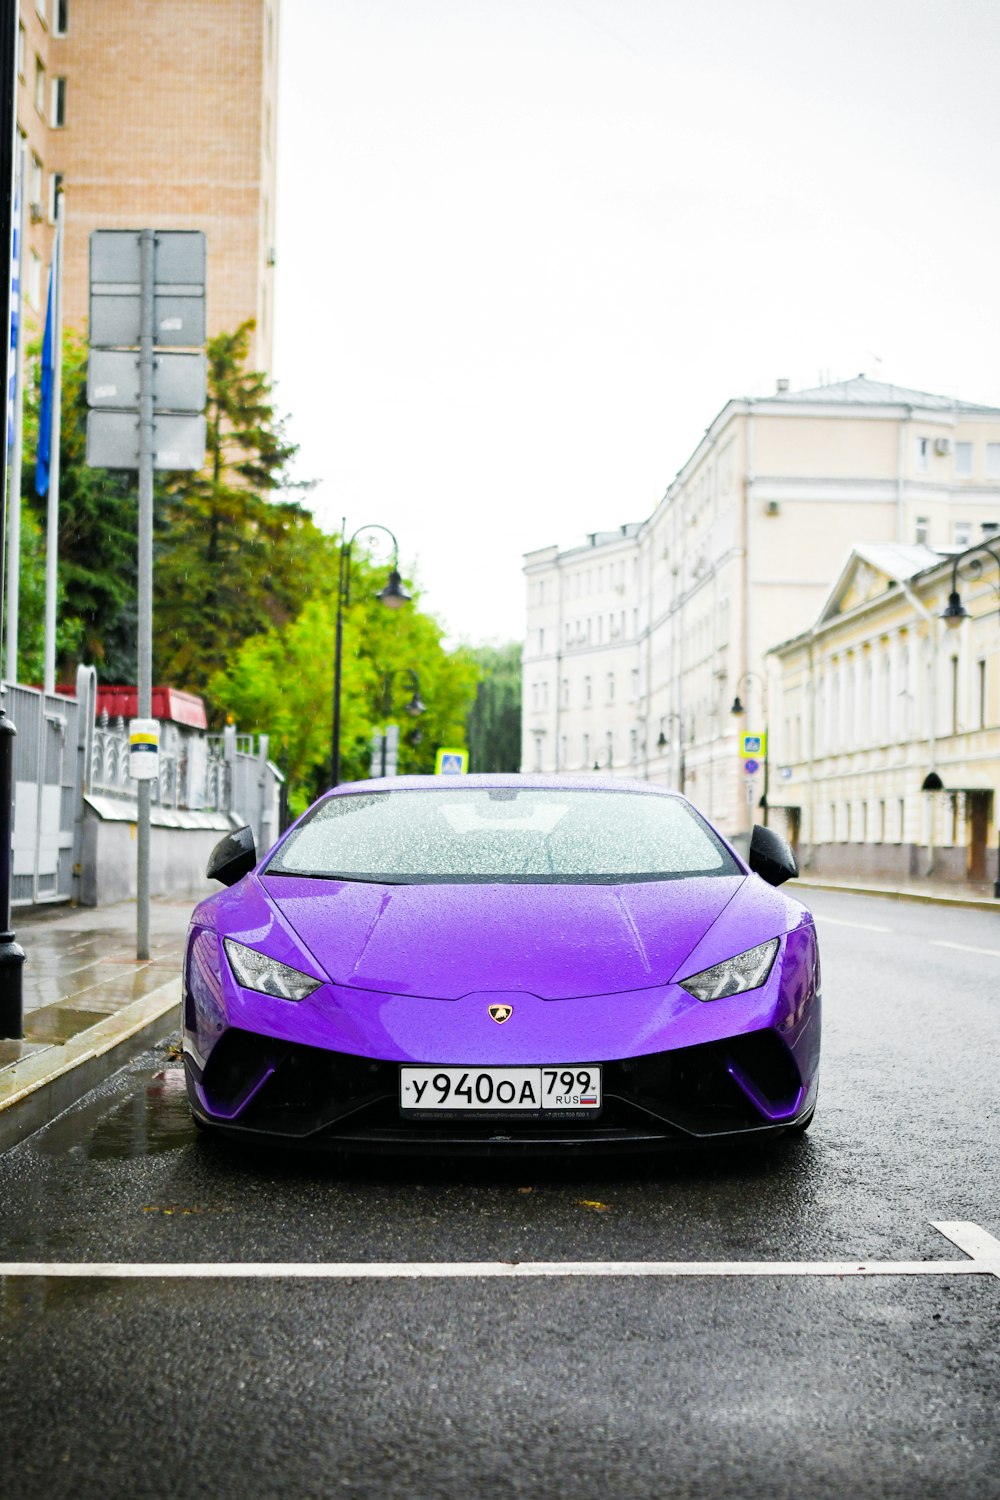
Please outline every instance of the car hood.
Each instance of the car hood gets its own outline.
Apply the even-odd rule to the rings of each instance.
[[[258,878],[271,903],[332,981],[344,987],[449,1000],[482,991],[525,992],[554,1000],[643,989],[669,982],[745,882],[743,875],[616,885],[381,885],[265,875]]]

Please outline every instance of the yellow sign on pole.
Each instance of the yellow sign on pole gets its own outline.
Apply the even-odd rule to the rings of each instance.
[[[740,737],[740,756],[745,760],[750,758],[760,760],[766,757],[767,751],[767,733],[743,733]]]
[[[468,751],[460,748],[439,748],[436,753],[435,774],[440,775],[459,775],[466,774],[468,770]]]

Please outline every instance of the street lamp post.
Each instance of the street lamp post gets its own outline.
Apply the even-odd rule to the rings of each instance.
[[[388,721],[392,712],[392,686],[395,677],[401,674],[408,676],[411,685],[412,695],[410,700],[405,706],[405,712],[415,720],[426,711],[426,706],[422,700],[418,675],[414,669],[407,667],[392,670],[383,678],[382,710],[386,723],[380,736],[381,746],[381,775],[386,776],[389,739],[389,726]],[[409,744],[416,746],[422,741],[422,732],[416,727],[409,737]]]
[[[343,612],[350,602],[350,566],[351,548],[358,535],[366,531],[380,530],[391,538],[393,548],[392,564],[386,584],[376,597],[387,607],[398,608],[410,601],[411,597],[402,584],[398,570],[398,544],[394,535],[388,528],[377,523],[370,523],[359,528],[346,540],[346,518],[342,521],[336,616],[331,754],[331,786],[336,787],[340,781],[340,758],[343,631]]]
[[[745,685],[750,688],[756,682],[761,693],[764,722],[763,730],[764,740],[763,769],[764,773],[763,792],[759,805],[763,813],[763,826],[768,826],[769,757],[770,747],[768,728],[767,687],[766,682],[755,672],[747,671],[740,676],[736,684],[736,693],[730,712],[734,716],[740,717],[748,711],[739,696],[739,689]],[[748,702],[751,697],[748,691]]]
[[[969,613],[962,603],[958,588],[958,573],[960,565],[968,558],[972,557],[977,553],[986,552],[1000,568],[1000,555],[984,542],[980,542],[966,549],[954,557],[953,562],[951,588],[947,607],[941,617],[949,628],[957,628],[964,619],[970,618]]]
[[[958,590],[958,578],[960,565],[967,559],[972,558],[978,553],[986,553],[997,565],[1000,571],[1000,555],[990,546],[984,542],[979,542],[956,555],[953,560],[951,587],[947,606],[941,617],[949,629],[957,629],[965,619],[972,618],[965,608]],[[1000,899],[1000,835],[998,835],[997,876],[994,882],[994,896]],[[931,779],[930,774],[925,780],[923,790],[935,789],[927,785]],[[939,776],[936,784],[941,785]]]
[[[670,711],[661,717],[660,724],[660,731],[657,741],[657,748],[662,752],[669,749],[669,742],[663,727],[664,723],[676,722],[678,730],[678,790],[683,796],[685,792],[686,769],[685,764],[685,745],[683,719],[682,715],[674,711]]]

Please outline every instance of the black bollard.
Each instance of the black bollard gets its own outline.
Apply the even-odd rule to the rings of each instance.
[[[22,1038],[23,1033],[22,972],[25,956],[11,928],[13,745],[16,729],[0,707],[0,1038]]]

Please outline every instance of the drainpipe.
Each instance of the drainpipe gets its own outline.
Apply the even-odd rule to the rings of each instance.
[[[912,407],[908,406],[905,409],[906,415],[898,423],[898,437],[896,503],[896,540],[900,543],[905,542],[905,498],[904,485],[907,431],[912,415]]]
[[[554,765],[556,774],[560,773],[560,741],[562,694],[562,683],[561,672],[563,629],[563,574],[560,560],[557,556],[556,564],[557,572],[557,602],[555,676],[555,722]]]
[[[752,602],[751,592],[752,584],[752,511],[754,480],[754,449],[753,412],[752,405],[748,403],[745,432],[745,468],[744,543],[744,653],[743,672],[748,681],[753,659]],[[747,803],[748,833],[752,833],[753,823],[753,804]],[[742,786],[740,796],[745,792]]]
[[[815,635],[811,630],[809,641],[809,677],[810,697],[808,727],[809,742],[808,771],[809,860],[807,864],[812,865],[815,851],[815,779],[814,766],[816,751],[816,705],[817,699],[815,645]]]
[[[931,648],[930,673],[928,750],[930,767],[933,771],[936,754],[936,709],[937,687],[937,635],[935,618],[915,595],[905,580],[900,583],[908,602],[928,623]],[[924,874],[929,877],[933,872],[935,851],[935,820],[933,802],[930,810],[927,865]]]

